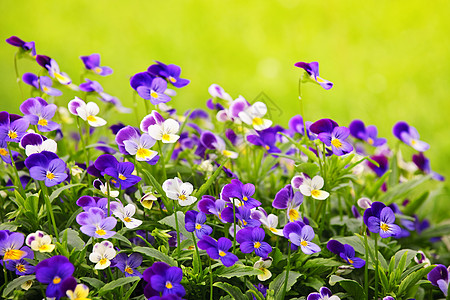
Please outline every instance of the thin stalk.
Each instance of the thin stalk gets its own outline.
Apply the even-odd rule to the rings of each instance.
[[[196,255],[198,256],[199,266],[199,270],[197,271],[201,272],[202,270],[202,268],[200,256],[198,247],[195,236],[194,232],[192,232],[192,236],[196,251]]]
[[[79,119],[77,116],[76,120],[79,133],[80,137],[80,141],[82,145],[85,158],[86,166],[87,167],[89,167],[89,163],[88,156],[86,150],[86,145],[83,136],[82,130],[80,124]]]
[[[379,267],[378,250],[378,237],[375,233],[374,235],[375,247],[376,267],[375,274],[375,298],[373,299],[378,299],[378,283]]]
[[[286,271],[286,275],[284,283],[282,295],[281,299],[285,299],[286,290],[287,288],[287,284],[289,276],[290,266],[291,246],[291,243],[292,242],[288,241],[288,253],[287,262]]]
[[[15,162],[12,155],[12,151],[10,147],[10,143],[8,141],[7,143],[7,147],[10,157],[11,161],[14,171],[16,178],[16,184],[19,190],[19,192],[24,199],[26,199],[25,191],[24,190],[22,184],[20,180],[20,176],[19,175],[16,167]]]
[[[43,182],[44,181],[39,181],[39,184],[43,193],[44,196],[45,206],[46,204],[48,222],[50,223],[51,222],[53,226],[54,233],[57,240],[59,241],[58,231],[57,229],[55,220],[52,208],[48,194],[47,188]]]
[[[369,300],[369,290],[368,273],[368,269],[369,253],[368,240],[367,235],[366,226],[364,226],[364,233],[365,251],[365,257],[366,261],[364,273],[364,283],[366,298],[366,300]]]
[[[18,54],[20,50],[20,49],[15,53],[14,58],[14,69],[15,67],[16,80],[18,85],[22,100],[24,99],[24,96],[22,88],[21,81],[19,74],[17,59]]]
[[[146,109],[146,113],[149,114],[150,114],[149,110],[149,106],[148,105],[147,100],[144,100],[145,107]]]
[[[233,225],[234,229],[233,233],[234,238],[233,243],[233,253],[235,253],[236,243],[236,215],[235,208],[236,210],[234,203],[233,206]]]
[[[178,222],[177,211],[177,206],[175,203],[174,207],[174,211],[176,227],[176,231],[177,245],[177,264],[180,257],[181,250],[180,249],[180,234]]]
[[[210,280],[210,300],[213,300],[213,278],[211,264],[211,259],[209,260],[209,264]]]
[[[163,173],[163,179],[166,180],[167,178],[166,170],[165,165],[164,155],[162,151],[162,143],[159,139],[158,141],[158,145],[159,151],[161,158]]]
[[[107,217],[111,216],[110,215],[110,204],[111,200],[110,191],[110,184],[109,180],[106,181],[107,189],[107,196],[108,200],[107,207],[107,213],[108,211]]]

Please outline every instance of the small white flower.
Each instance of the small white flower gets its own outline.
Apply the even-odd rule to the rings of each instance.
[[[265,273],[257,276],[260,281],[264,281],[269,279],[270,277],[271,279],[272,273],[267,269],[271,266],[273,259],[270,257],[264,258],[266,259],[260,258],[256,263],[255,261],[254,268],[255,268],[259,269]]]
[[[372,203],[372,202],[369,198],[363,197],[364,198],[360,198],[357,202],[358,206],[363,209],[366,209],[371,207]]]
[[[151,192],[147,192],[140,200],[141,205],[145,208],[150,209],[152,208],[154,201],[157,201],[157,197],[155,196],[153,192],[149,191]]]
[[[273,233],[279,236],[283,236],[283,230],[279,229],[277,229],[278,223],[278,216],[271,214],[267,215],[261,211],[254,209],[256,210],[252,210],[252,219],[256,219],[260,221],[263,225]]]
[[[108,196],[108,187],[109,183],[108,182],[104,183],[99,180],[98,181],[100,182],[98,188],[99,186],[100,191],[105,195]],[[115,191],[111,189],[111,186],[109,192],[110,197],[114,198],[118,197],[120,193],[119,191]]]
[[[54,250],[55,246],[56,245],[52,244],[52,240],[50,236],[45,233],[41,231],[35,231],[37,232],[28,235],[26,239],[26,243],[33,251],[46,252],[51,252]]]
[[[133,217],[136,211],[136,208],[134,204],[129,204],[124,207],[119,201],[120,205],[117,206],[117,207],[113,212],[114,215],[124,222],[125,226],[129,229],[132,229],[137,227],[141,225],[143,221],[133,218]]]
[[[88,102],[87,104],[81,99],[75,96],[75,99],[69,102],[68,107],[71,113],[78,116],[85,121],[87,121],[90,126],[95,127],[99,127],[105,125],[107,122],[103,119],[96,116],[99,112],[99,108],[97,104],[93,102]]]
[[[96,243],[93,248],[93,252],[89,255],[89,260],[94,263],[96,263],[95,267],[93,268],[101,270],[106,268],[110,266],[111,262],[110,262],[116,255],[116,251],[112,243],[108,241],[104,241],[100,243]]]
[[[77,165],[75,165],[70,169],[71,171],[71,175],[77,177],[78,177],[85,171],[82,168]]]
[[[193,186],[190,182],[183,183],[180,178],[175,177],[174,179],[168,179],[163,183],[162,187],[165,192],[168,198],[174,200],[178,200],[180,206],[187,206],[195,202],[196,202],[197,198],[189,195],[193,192]]]
[[[252,105],[239,113],[239,118],[245,123],[252,126],[256,130],[260,131],[268,128],[272,125],[272,121],[267,119],[262,118],[267,114],[267,107],[264,103],[260,102],[256,102]]]
[[[176,121],[172,119],[168,119],[161,123],[157,123],[148,127],[148,133],[152,138],[156,140],[160,140],[164,143],[174,143],[178,140],[180,136],[176,134],[178,132],[179,128],[179,123]]]
[[[312,198],[319,200],[324,200],[329,197],[329,193],[325,191],[321,190],[321,189],[324,185],[324,181],[322,177],[318,175],[311,180],[309,178],[308,180],[304,180],[302,184],[300,186],[300,192],[305,196],[312,196]]]

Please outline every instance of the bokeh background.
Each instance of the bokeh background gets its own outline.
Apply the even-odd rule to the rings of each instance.
[[[421,138],[432,145],[425,155],[430,156],[432,169],[450,178],[450,140],[449,119],[450,105],[449,96],[450,76],[449,1],[439,0],[424,5],[423,1],[307,1],[289,0],[267,1],[212,1],[208,0],[168,1],[62,1],[48,0],[43,2],[27,1],[0,1],[0,40],[16,35],[27,41],[35,40],[38,53],[52,56],[77,84],[84,65],[78,56],[101,53],[102,64],[114,68],[114,74],[105,78],[96,78],[104,87],[106,92],[118,97],[125,106],[132,107],[132,90],[129,85],[129,77],[137,72],[144,71],[154,60],[181,65],[183,77],[192,80],[170,104],[181,110],[204,106],[208,96],[207,88],[213,83],[221,84],[232,96],[242,95],[251,102],[263,92],[273,104],[271,112],[273,120],[287,126],[288,119],[299,112],[297,97],[297,84],[300,71],[292,65],[298,61],[319,61],[321,76],[335,83],[333,90],[326,91],[312,84],[303,87],[306,119],[314,121],[327,116],[346,126],[355,117],[378,126],[380,135],[392,140],[391,127],[399,120],[405,120],[420,131]],[[21,98],[15,80],[13,57],[16,49],[0,41],[0,108],[17,114]],[[19,61],[20,72],[31,71],[37,73],[40,68],[36,63]],[[109,117],[109,124],[119,119],[132,125],[136,118],[132,115]],[[440,199],[442,208],[448,207],[448,186]],[[63,95],[62,102],[71,100]]]

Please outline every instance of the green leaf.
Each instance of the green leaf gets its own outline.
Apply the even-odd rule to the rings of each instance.
[[[316,267],[320,267],[324,266],[331,267],[335,267],[342,266],[343,263],[331,259],[319,258],[312,258],[314,259],[310,259],[304,263],[303,268],[308,269]]]
[[[120,278],[116,280],[110,282],[106,284],[98,291],[99,295],[101,295],[109,291],[111,291],[117,288],[136,281],[139,281],[141,278],[137,276],[132,276],[134,277],[128,277]]]
[[[386,180],[386,179],[389,175],[391,172],[391,170],[388,170],[378,179],[372,187],[370,191],[368,193],[369,198],[373,198],[380,189],[383,184]]]
[[[116,239],[125,243],[129,246],[131,247],[132,245],[132,243],[124,236],[116,232],[112,238]]]
[[[430,174],[425,176],[421,176],[403,183],[398,184],[388,189],[388,191],[381,197],[377,201],[383,202],[387,205],[388,205],[394,202],[399,199],[403,199],[407,198],[407,195],[414,189],[423,183],[429,180],[431,178]]]
[[[144,169],[142,169],[142,172],[146,175],[149,180],[151,184],[161,196],[161,200],[162,200],[165,206],[169,213],[173,213],[172,205],[171,204],[170,206],[168,201],[170,201],[166,196],[166,194],[162,188],[161,184],[155,179],[151,173]]]
[[[403,296],[403,294],[409,291],[409,289],[416,285],[416,283],[431,271],[435,266],[436,265],[433,265],[426,268],[417,271],[412,273],[405,278],[401,283],[398,290],[397,295],[399,297]]]
[[[240,289],[228,283],[224,282],[217,282],[212,285],[223,290],[230,295],[233,299],[238,300],[248,300],[246,296],[244,295]]]
[[[178,226],[179,228],[180,233],[185,237],[190,240],[192,240],[192,234],[188,232],[185,228],[185,216],[182,211],[177,211]],[[163,219],[159,221],[159,223],[164,224],[176,230],[175,214],[171,214],[173,215],[168,216]]]
[[[306,147],[303,147],[302,145],[283,133],[280,132],[281,135],[285,137],[293,144],[304,154],[308,157],[309,160],[313,161],[318,163],[318,158],[315,153],[310,150]]]
[[[105,285],[105,283],[95,278],[87,277],[81,277],[80,280],[85,282],[89,284],[92,287],[96,289],[100,289],[101,288]]]
[[[77,215],[81,213],[83,210],[83,208],[81,207],[75,211],[70,217],[67,222],[65,227],[68,228],[71,226]]]
[[[177,265],[176,261],[169,256],[155,249],[144,247],[134,247],[133,250],[140,253],[166,263],[170,265],[171,266],[177,266]]]
[[[395,268],[396,269],[401,269],[401,273],[402,272],[404,271],[406,266],[408,266],[412,259],[416,256],[417,252],[416,250],[406,249],[402,249],[397,252],[394,257],[395,257],[395,263],[396,261]]]
[[[85,248],[85,244],[84,242],[80,237],[78,232],[72,229],[68,228],[69,229],[66,229],[59,234],[60,238],[60,242],[62,242],[62,238],[65,234],[67,231],[67,244],[78,250],[83,250],[84,246]]]
[[[136,288],[139,283],[139,281],[136,281],[128,290],[123,298],[123,300],[128,300],[131,295]]]
[[[344,290],[356,299],[364,299],[365,297],[365,293],[363,287],[357,282],[353,280],[343,278],[339,276],[333,275],[330,278],[329,282],[331,286],[333,286],[337,283],[339,283]]]
[[[3,291],[2,297],[5,299],[11,292],[19,288],[20,288],[21,285],[29,280],[33,280],[35,279],[35,275],[28,275],[24,276],[21,276],[8,283],[8,284],[4,290]]]
[[[409,202],[405,208],[404,209],[404,214],[408,215],[412,215],[413,213],[418,211],[423,204],[427,199],[430,193],[428,192],[430,191],[426,191],[417,198]]]
[[[274,290],[275,299],[278,300],[284,300],[282,299],[281,299],[285,280],[286,278],[286,271],[284,271],[278,275],[269,285],[269,289]],[[287,284],[286,291],[289,291],[290,289],[301,275],[301,274],[290,270]]]
[[[208,189],[216,180],[223,168],[225,163],[228,162],[229,159],[228,158],[225,162],[220,165],[220,166],[212,175],[198,190],[194,195],[194,197],[199,198],[199,197],[204,195],[204,194]]]
[[[14,232],[15,231],[16,231],[19,226],[20,225],[15,224],[11,222],[8,222],[0,224],[0,230],[9,230]]]
[[[450,234],[450,224],[445,224],[441,225],[437,225],[439,226],[429,228],[423,231],[420,236],[423,239],[428,239],[434,237],[439,237]]]
[[[54,190],[50,196],[50,203],[52,203],[54,199],[55,199],[65,190],[70,189],[76,186],[85,186],[85,184],[79,183],[75,184],[72,184],[66,185],[55,190],[55,192]]]
[[[319,171],[319,167],[317,164],[313,163],[301,163],[303,164],[296,165],[295,168],[296,171],[299,172],[307,174],[310,178],[313,178]]]
[[[262,293],[256,289],[254,285],[249,281],[246,281],[246,285],[249,291],[252,291],[254,296],[255,296],[257,300],[263,300],[265,299]],[[252,299],[253,299],[253,297],[249,298]]]
[[[228,267],[223,266],[214,271],[214,274],[220,277],[230,278],[233,277],[249,276],[256,275],[261,275],[265,273],[259,269],[254,268],[254,267],[235,264],[234,266]]]

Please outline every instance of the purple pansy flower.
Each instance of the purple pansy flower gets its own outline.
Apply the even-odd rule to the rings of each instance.
[[[108,200],[109,199],[105,198],[96,197],[85,195],[79,198],[76,202],[77,205],[83,208],[84,211],[88,213],[89,209],[94,207],[102,209],[105,214],[106,215],[107,215],[108,207]],[[120,206],[119,202],[115,201],[110,201],[110,214],[114,211]]]
[[[221,192],[221,199],[231,202],[233,198],[236,198],[243,202],[246,207],[250,209],[260,206],[262,203],[252,197],[255,192],[255,186],[250,183],[244,184],[237,179],[233,179],[230,184],[224,186]]]
[[[68,176],[66,172],[66,166],[65,162],[61,159],[54,153],[46,151],[30,155],[25,161],[25,166],[29,169],[30,175],[33,179],[40,181],[44,181],[45,185],[49,187],[59,184],[65,180]]]
[[[182,284],[180,283],[182,279],[182,269],[178,267],[171,267],[167,264],[163,262],[155,262],[151,267],[145,270],[143,274],[143,278],[148,284],[144,288],[144,294],[147,299],[153,296],[164,296],[172,294],[176,295],[181,297],[185,295],[185,290]]]
[[[42,132],[47,132],[55,130],[61,127],[57,123],[50,120],[54,117],[57,107],[55,104],[49,104],[43,99],[39,97],[34,98],[30,98],[26,100],[21,104],[20,108],[21,112],[25,115],[24,118],[29,121],[31,125],[37,125],[38,130]]]
[[[388,170],[389,166],[389,162],[387,157],[382,154],[378,155],[376,155],[369,157],[380,165],[378,166],[369,161],[368,160],[367,164],[371,170],[375,172],[378,177],[384,176],[382,175]]]
[[[181,69],[179,66],[172,64],[167,65],[158,61],[156,61],[157,64],[152,65],[148,68],[147,72],[154,76],[158,76],[163,78],[167,80],[169,82],[175,87],[180,88],[185,86],[189,84],[190,80],[180,78]]]
[[[312,227],[300,221],[294,221],[296,222],[291,222],[285,225],[283,229],[283,235],[292,243],[291,247],[296,250],[299,246],[303,252],[308,255],[322,251],[319,246],[311,242],[314,238],[315,235]]]
[[[137,253],[133,253],[129,256],[125,253],[123,252],[118,254],[113,258],[112,262],[116,268],[117,267],[121,272],[125,274],[125,277],[129,277],[136,276],[142,278],[142,274],[136,270],[142,263],[143,259],[141,254]]]
[[[78,224],[82,225],[80,229],[83,233],[91,237],[107,239],[115,235],[116,232],[110,231],[116,226],[117,222],[116,218],[112,217],[104,217],[106,216],[105,212],[101,209],[96,207],[92,207],[86,212],[82,212],[76,216],[76,220]]]
[[[225,141],[220,137],[213,133],[209,131],[203,131],[200,136],[200,140],[202,144],[205,148],[218,151],[221,154],[227,157],[234,159],[238,157],[238,153],[231,151],[227,150],[226,147]]]
[[[332,148],[333,153],[339,156],[347,154],[353,150],[353,146],[349,143],[346,140],[350,133],[349,129],[345,127],[341,127],[337,126],[337,123],[329,119],[322,119],[312,124],[310,128],[312,132],[318,134],[318,138],[326,145]]]
[[[347,244],[343,244],[335,240],[330,240],[327,244],[327,249],[334,253],[338,255],[344,260],[355,267],[356,268],[360,268],[364,266],[365,265],[365,261],[361,258],[355,257],[355,251],[353,247]]]
[[[158,152],[150,149],[157,142],[149,134],[145,133],[141,135],[139,131],[135,128],[131,126],[127,126],[121,129],[120,129],[115,138],[116,142],[119,147],[119,151],[124,154],[135,155],[137,161],[146,161],[151,164],[155,164],[159,160]]]
[[[250,209],[245,207],[246,206],[240,206],[235,208],[236,222],[239,220],[242,227],[258,227],[261,225],[260,221],[251,218],[251,211]],[[224,209],[222,213],[222,216],[223,220],[229,223],[233,223],[233,210],[232,205],[234,204],[229,204],[229,206]]]
[[[354,137],[358,139],[364,140],[366,142],[370,145],[376,147],[383,145],[387,142],[385,138],[378,138],[377,135],[377,130],[376,126],[372,125],[370,125],[366,127],[362,120],[355,120],[351,122],[349,126],[350,134]]]
[[[301,216],[299,210],[300,205],[303,203],[303,195],[298,191],[294,192],[292,187],[289,183],[275,195],[275,198],[272,204],[273,207],[279,209],[287,209],[287,215],[290,222],[301,220]]]
[[[382,238],[399,235],[401,231],[401,229],[398,225],[394,224],[395,220],[395,215],[391,208],[387,207],[384,203],[380,202],[373,202],[371,207],[365,210],[364,215],[364,222],[367,226],[369,230],[374,233],[379,233]]]
[[[275,145],[277,141],[276,136],[277,138],[277,134],[280,130],[280,128],[275,127],[271,127],[261,131],[257,131],[257,135],[248,135],[247,138],[248,142],[255,145],[264,147],[267,151],[269,153],[281,153],[281,150],[275,146]]]
[[[33,274],[35,269],[35,266],[34,266],[24,259],[34,259],[34,253],[28,246],[24,246],[19,250],[26,252],[26,255],[20,259],[16,260],[10,260],[3,262],[6,268],[7,269],[11,271],[15,271],[16,275],[20,276]]]
[[[0,114],[0,141],[10,142],[14,142],[18,143],[23,136],[25,135],[29,125],[29,121],[21,116],[13,114],[10,114],[3,110]]]
[[[96,168],[102,172],[102,175],[108,175],[116,179],[111,181],[116,188],[119,187],[122,189],[126,189],[132,186],[141,180],[140,176],[132,175],[132,173],[134,170],[134,164],[130,162],[118,162],[116,158],[112,155],[108,154],[103,154],[97,158],[94,164]]]
[[[98,54],[92,54],[88,56],[81,56],[80,58],[83,62],[86,68],[87,69],[92,71],[97,74],[102,76],[106,76],[112,74],[113,70],[109,67],[104,66],[100,66],[100,55]]]
[[[12,233],[7,230],[0,230],[0,256],[3,256],[3,261],[5,262],[11,260],[18,260],[25,257],[28,253],[20,248],[23,246],[25,238],[24,234],[20,233]]]
[[[208,195],[203,195],[201,200],[198,203],[198,209],[202,212],[206,214],[213,214],[217,216],[222,222],[225,222],[222,217],[222,212],[226,207],[227,202],[221,199],[215,199],[215,197]]]
[[[268,243],[264,242],[265,232],[262,228],[256,227],[247,227],[237,232],[236,237],[237,242],[239,242],[242,253],[250,253],[255,252],[255,254],[261,257],[266,258],[271,251],[272,253],[272,247]]]
[[[435,286],[439,287],[440,289],[444,294],[446,296],[448,295],[449,275],[449,269],[444,266],[445,265],[439,264],[435,267],[435,268],[430,271],[427,276],[428,280]]]
[[[38,77],[38,76],[32,73],[25,73],[22,77],[23,82],[24,82],[29,85],[30,85],[39,90],[50,96],[61,96],[62,92],[61,91],[57,89],[52,87],[53,83],[53,82],[51,78],[46,76],[42,76]]]
[[[206,220],[206,216],[205,213],[192,210],[186,212],[185,217],[185,227],[188,232],[193,232],[195,231],[196,236],[200,239],[201,239],[206,235],[210,235],[213,231],[211,227],[210,226],[205,224]]]
[[[60,288],[61,286],[61,282],[72,275],[75,269],[73,264],[69,260],[67,257],[58,255],[46,259],[42,261],[36,266],[35,270],[36,274],[36,278],[39,282],[44,284],[48,284],[46,291],[46,297],[55,298],[59,298],[64,296]]]
[[[416,150],[420,152],[423,152],[429,149],[429,144],[418,139],[420,138],[418,131],[413,127],[408,125],[406,122],[401,121],[397,123],[396,123],[393,128],[393,134],[399,139]]]
[[[222,237],[217,240],[217,241],[211,237],[206,234],[198,243],[198,247],[203,250],[205,250],[211,259],[220,259],[220,260],[224,266],[229,267],[233,265],[238,261],[238,257],[234,254],[228,251],[232,246],[232,242],[228,238]]]
[[[139,96],[146,100],[151,100],[149,101],[154,105],[168,102],[172,99],[168,95],[164,94],[167,88],[167,82],[163,79],[158,77],[154,77],[147,72],[142,72],[134,75],[131,79],[130,83],[133,88],[138,92]]]
[[[36,52],[35,45],[34,41],[28,42],[26,42],[16,36],[12,36],[7,39],[6,40],[7,43],[11,45],[22,49],[25,51],[31,51],[30,53],[32,57],[36,56]]]
[[[10,153],[7,146],[7,142],[3,141],[0,141],[0,156],[3,161],[8,164],[11,164],[11,158]],[[17,157],[19,153],[15,151],[12,151],[13,158],[13,160],[15,155]]]
[[[326,287],[321,287],[319,291],[319,293],[315,292],[308,295],[307,300],[337,300],[341,299],[337,296],[331,294],[333,293]]]
[[[412,156],[412,160],[414,163],[419,169],[420,170],[426,174],[431,174],[431,177],[436,180],[440,181],[444,181],[445,177],[431,170],[430,163],[429,159],[426,157],[424,155],[421,151],[419,154],[415,154]]]
[[[306,62],[299,62],[295,63],[295,66],[301,68],[305,70],[309,77],[309,79],[323,87],[325,90],[329,90],[333,87],[333,83],[320,77],[319,76],[319,66],[318,62],[304,63]]]
[[[36,58],[37,63],[48,71],[49,75],[53,78],[56,78],[61,84],[66,85],[70,85],[72,81],[71,80],[69,76],[67,74],[60,71],[59,66],[55,60],[47,56],[41,55],[37,55]]]

